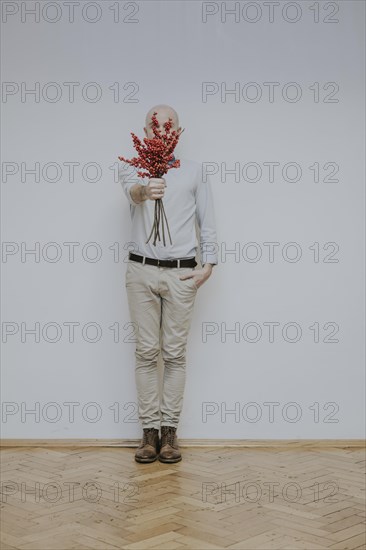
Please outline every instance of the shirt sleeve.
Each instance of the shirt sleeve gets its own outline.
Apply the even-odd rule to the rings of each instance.
[[[141,203],[135,203],[130,194],[130,190],[135,183],[144,184],[142,180],[137,174],[136,168],[123,161],[119,161],[118,170],[118,180],[121,185],[124,192],[128,200],[131,205],[136,206]]]
[[[218,249],[215,212],[214,205],[213,196],[210,178],[207,174],[204,182],[203,178],[201,164],[198,170],[197,180],[198,182],[196,190],[196,217],[200,230],[200,248],[202,265],[209,263],[217,265],[218,261]]]

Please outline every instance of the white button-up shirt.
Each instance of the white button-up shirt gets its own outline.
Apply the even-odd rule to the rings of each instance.
[[[198,246],[195,223],[197,219],[200,232],[200,249],[202,266],[206,263],[218,264],[218,248],[213,197],[209,176],[203,177],[201,164],[196,161],[185,159],[180,159],[180,167],[171,169],[163,176],[166,182],[165,192],[162,199],[171,237],[171,245],[168,232],[165,222],[164,232],[166,245],[163,244],[161,222],[159,226],[160,240],[156,239],[156,245],[153,244],[154,238],[154,232],[147,244],[146,242],[151,232],[154,220],[155,200],[148,199],[136,204],[130,194],[131,187],[135,184],[147,185],[149,178],[142,178],[136,174],[139,169],[119,160],[119,181],[130,204],[130,213],[132,222],[131,241],[135,246],[134,253],[151,258],[160,259],[172,259],[196,257]]]

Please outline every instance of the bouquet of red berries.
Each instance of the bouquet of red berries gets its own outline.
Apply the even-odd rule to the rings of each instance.
[[[128,160],[121,156],[118,157],[119,160],[126,162],[135,167],[146,170],[145,172],[139,170],[137,173],[140,177],[157,178],[161,178],[170,168],[180,168],[180,160],[174,160],[174,150],[184,129],[180,131],[171,130],[172,124],[172,120],[170,117],[164,124],[165,133],[161,133],[158,129],[159,125],[158,121],[156,117],[157,111],[152,114],[152,128],[155,138],[144,138],[142,143],[140,139],[131,131],[134,146],[138,154],[138,156]],[[161,225],[163,240],[165,247],[164,219],[166,224],[171,244],[172,244],[168,223],[164,208],[162,199],[155,199],[154,223],[149,237],[146,243],[148,243],[154,232],[154,239],[153,243],[156,247],[156,240],[160,238],[159,226]]]

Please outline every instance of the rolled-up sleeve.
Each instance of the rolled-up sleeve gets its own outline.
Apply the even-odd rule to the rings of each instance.
[[[136,168],[122,161],[119,161],[118,170],[118,180],[121,185],[124,192],[130,204],[136,207],[139,203],[134,202],[130,194],[130,191],[133,185],[137,184],[135,183],[143,184],[142,178],[138,177],[136,172]]]
[[[199,165],[197,177],[196,200],[196,217],[200,230],[200,249],[202,266],[206,263],[217,264],[218,262],[218,248],[215,211],[212,189],[210,178],[207,174],[205,177],[205,181],[203,180],[202,167]]]

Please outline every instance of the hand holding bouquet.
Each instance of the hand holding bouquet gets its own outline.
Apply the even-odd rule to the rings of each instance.
[[[166,133],[162,133],[158,130],[159,124],[156,117],[157,111],[152,114],[152,129],[154,134],[154,138],[144,138],[142,143],[140,139],[131,131],[134,146],[139,155],[129,160],[121,156],[117,157],[122,161],[126,162],[133,166],[146,170],[136,172],[140,177],[157,178],[161,179],[164,174],[170,169],[180,167],[180,160],[174,160],[174,150],[184,129],[180,131],[171,130],[172,124],[172,118],[163,124]],[[160,232],[159,228],[161,224],[164,247],[166,245],[164,229],[164,220],[165,220],[171,244],[172,244],[168,223],[165,212],[162,199],[155,199],[154,223],[149,237],[146,242],[147,244],[154,233],[154,239],[153,243],[156,247],[156,240],[160,238]]]

